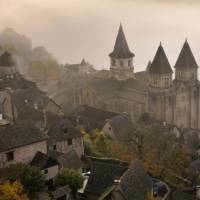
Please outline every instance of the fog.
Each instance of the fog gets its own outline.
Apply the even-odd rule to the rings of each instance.
[[[148,60],[153,58],[158,46],[161,40],[171,64],[173,66],[179,53],[185,39],[187,37],[198,63],[200,64],[200,3],[196,0],[165,0],[91,0],[0,0],[0,31],[7,27],[11,27],[21,34],[23,34],[32,39],[33,46],[39,45],[43,45],[62,63],[78,63],[83,57],[92,63],[96,68],[109,68],[109,63],[108,54],[112,51],[120,22],[122,22],[123,26],[130,49],[135,53],[135,65],[136,71],[142,70],[146,67]]]

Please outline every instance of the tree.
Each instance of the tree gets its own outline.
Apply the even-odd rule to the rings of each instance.
[[[59,172],[55,179],[55,185],[60,187],[61,186],[69,185],[69,186],[71,189],[74,196],[75,196],[78,190],[79,189],[83,187],[84,179],[84,178],[80,173],[75,170],[66,168],[63,169],[63,170]]]
[[[35,194],[40,191],[44,187],[44,183],[45,181],[44,176],[40,170],[40,169],[36,167],[32,167],[28,165],[20,163],[16,164],[10,165],[7,171],[7,178],[11,181],[20,181],[23,186],[29,197],[33,197],[37,195]]]
[[[21,183],[17,182],[9,183],[11,182],[6,182],[4,183],[0,183],[0,200],[28,200],[28,198],[26,194],[24,192],[23,185],[22,187]]]

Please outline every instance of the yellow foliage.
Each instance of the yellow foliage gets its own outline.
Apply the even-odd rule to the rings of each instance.
[[[9,183],[11,182],[6,182],[4,183],[0,183],[0,200],[28,200],[28,198],[26,194],[25,195],[23,187],[19,182]]]

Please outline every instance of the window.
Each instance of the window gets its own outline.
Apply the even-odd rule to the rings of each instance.
[[[7,161],[11,161],[14,160],[14,151],[10,151],[12,152],[7,152],[6,155]]]
[[[113,58],[112,60],[112,66],[115,66],[116,64],[116,62]]]
[[[123,61],[121,59],[120,63],[120,67],[123,67]]]
[[[53,146],[53,150],[57,150],[57,148],[56,144],[54,145]]]
[[[44,174],[47,174],[48,173],[48,169],[44,169]]]
[[[64,133],[68,133],[68,128],[64,128],[63,132],[64,130]]]
[[[72,138],[71,138],[67,140],[67,142],[68,146],[72,145]]]
[[[131,60],[128,61],[128,65],[130,68],[131,64]]]

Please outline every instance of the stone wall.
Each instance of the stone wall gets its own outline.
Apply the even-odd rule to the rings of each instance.
[[[43,141],[35,143],[20,147],[13,149],[8,150],[10,151],[1,152],[0,155],[0,168],[2,168],[8,166],[10,164],[20,162],[25,163],[29,163],[33,158],[37,152],[38,151],[39,151],[46,154],[47,152],[47,146],[46,141]],[[8,162],[6,157],[6,153],[11,152],[13,151],[14,153],[14,160]]]

